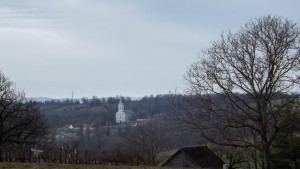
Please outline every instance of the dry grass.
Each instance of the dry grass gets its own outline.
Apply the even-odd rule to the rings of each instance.
[[[143,166],[133,166],[119,165],[115,166],[103,165],[83,164],[63,164],[47,163],[43,164],[31,163],[16,163],[0,162],[0,168],[3,169],[171,169],[172,167],[163,167]],[[172,168],[181,169],[188,169],[186,168],[174,167]]]

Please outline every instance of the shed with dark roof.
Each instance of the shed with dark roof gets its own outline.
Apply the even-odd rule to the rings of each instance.
[[[195,147],[186,147],[178,149],[172,153],[169,157],[163,160],[160,164],[163,166],[185,167],[206,168],[218,169],[222,169],[224,162],[217,156],[206,146],[197,146]]]

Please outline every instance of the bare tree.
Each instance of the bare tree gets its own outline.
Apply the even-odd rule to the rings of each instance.
[[[203,51],[203,56],[190,66],[185,76],[185,80],[188,86],[187,93],[190,97],[186,101],[195,108],[183,114],[181,118],[189,127],[198,131],[205,138],[211,142],[220,145],[246,148],[252,147],[260,150],[263,155],[264,161],[264,168],[271,169],[271,158],[270,147],[278,132],[283,128],[281,121],[285,120],[288,115],[283,115],[282,110],[287,106],[295,101],[299,95],[295,93],[299,88],[300,80],[299,71],[300,65],[299,36],[300,32],[297,24],[288,19],[270,16],[265,16],[251,21],[241,28],[240,32],[234,33],[223,33],[220,40],[212,42],[212,46]]]
[[[137,165],[139,165],[141,161],[144,161],[145,163],[154,165],[156,161],[156,157],[163,149],[166,144],[167,138],[167,136],[163,129],[161,125],[158,121],[150,121],[143,124],[141,124],[132,129],[128,137],[128,143],[129,147],[133,153],[134,153],[137,160]]]
[[[40,114],[37,104],[30,102],[25,104],[25,96],[24,92],[17,90],[14,83],[12,82],[0,71],[0,145],[17,145],[15,144],[24,145],[33,145],[39,143],[43,139],[44,139],[47,133],[46,119]]]

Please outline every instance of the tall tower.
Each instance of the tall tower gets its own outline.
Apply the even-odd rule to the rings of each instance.
[[[122,102],[121,97],[119,98],[118,111],[122,111],[123,113],[124,109],[124,104]]]
[[[120,100],[118,106],[118,113],[117,111],[115,118],[116,116],[116,123],[126,122],[125,121],[125,117],[124,108],[124,104],[122,102],[121,97],[119,98]]]

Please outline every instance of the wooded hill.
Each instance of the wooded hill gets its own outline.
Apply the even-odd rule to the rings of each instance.
[[[93,97],[92,99],[84,98],[80,100],[64,99],[66,100],[52,100],[38,103],[42,112],[48,120],[48,124],[52,127],[61,127],[67,124],[77,125],[79,126],[84,123],[93,124],[99,126],[115,125],[115,114],[118,110],[119,98],[112,97],[106,98],[101,98]],[[133,100],[129,97],[122,97],[122,102],[124,103],[125,111],[130,114],[130,120],[134,121],[139,118],[149,118],[155,116],[164,116],[168,114],[173,114],[179,110],[173,107],[177,105],[184,106],[185,111],[186,110],[195,108],[184,103],[184,105],[181,103],[188,97],[200,97],[198,96],[172,95],[160,95],[154,96],[146,96],[141,99],[137,100]],[[224,101],[216,96],[212,96],[215,101],[220,103]],[[241,93],[240,97],[247,99]]]
[[[87,123],[96,125],[101,126],[107,125],[111,125],[115,124],[115,113],[118,111],[117,108],[120,99],[114,97],[106,98],[100,98],[94,97],[91,99],[84,98],[80,100],[65,99],[67,100],[55,100],[47,101],[43,103],[39,103],[41,110],[47,118],[49,123],[50,127],[61,127],[66,124],[79,125],[83,123]],[[159,95],[155,96],[144,97],[139,100],[133,100],[129,97],[125,98],[123,96],[122,101],[124,105],[126,113],[130,113],[130,120],[135,120],[138,118],[148,118],[153,116],[164,115],[171,112],[173,108],[172,104],[169,100],[169,95]],[[179,95],[176,97],[184,97]]]

